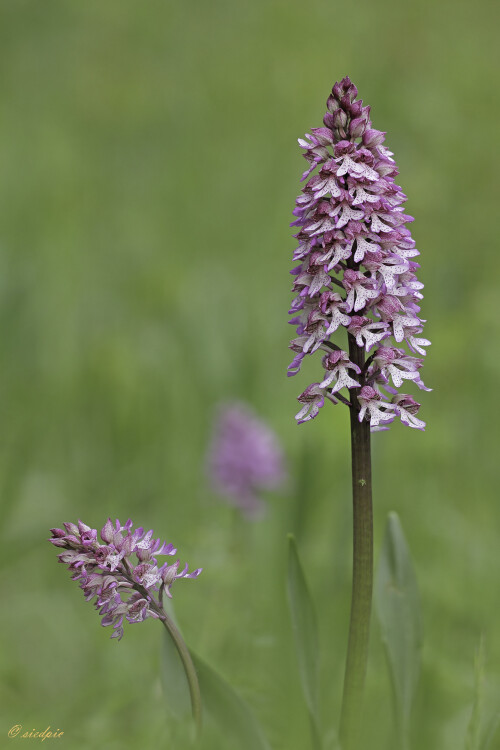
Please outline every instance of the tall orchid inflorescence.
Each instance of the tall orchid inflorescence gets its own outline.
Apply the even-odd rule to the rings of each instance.
[[[411,380],[420,388],[426,390],[419,373],[423,360],[394,345],[405,342],[410,350],[424,356],[429,341],[421,337],[423,320],[419,316],[422,285],[414,274],[419,265],[414,259],[419,254],[406,223],[414,220],[402,211],[406,197],[394,180],[398,171],[391,152],[383,145],[385,134],[372,128],[369,107],[363,107],[356,88],[347,77],[335,84],[329,97],[323,127],[312,129],[306,140],[298,139],[309,166],[302,179],[310,177],[296,202],[294,226],[300,227],[297,237],[299,244],[293,259],[300,262],[291,272],[296,278],[292,289],[298,294],[291,305],[292,323],[297,325],[297,336],[289,346],[296,354],[288,369],[289,376],[297,374],[305,356],[321,349],[324,378],[312,384],[297,398],[303,406],[296,416],[299,423],[315,418],[327,397],[332,403],[355,404],[359,420],[369,419],[372,430],[386,429],[396,416],[409,427],[424,429],[425,423],[416,416],[420,405],[411,395],[398,392],[404,381]],[[348,330],[349,353],[331,341],[332,335],[342,327]],[[340,391],[345,388],[351,392],[349,402]],[[364,362],[364,351],[370,354]]]
[[[63,523],[64,529],[51,528],[52,538],[48,541],[65,550],[58,555],[59,562],[67,564],[74,580],[78,581],[87,601],[95,598],[95,606],[101,616],[103,626],[113,625],[114,631],[111,637],[121,639],[124,620],[133,623],[144,621],[148,617],[166,619],[162,604],[163,593],[171,597],[170,588],[177,578],[197,578],[201,569],[188,574],[188,565],[179,571],[179,560],[170,565],[167,561],[158,568],[157,555],[176,555],[176,550],[172,545],[153,538],[153,530],[146,532],[140,527],[133,531],[132,521],[128,520],[123,527],[118,519],[113,523],[109,518],[101,532],[102,544],[98,543],[96,530],[79,521],[77,525],[73,523]]]

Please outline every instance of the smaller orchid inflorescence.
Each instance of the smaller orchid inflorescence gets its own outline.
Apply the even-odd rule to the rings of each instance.
[[[406,197],[394,180],[398,171],[391,152],[383,145],[385,134],[372,128],[369,107],[363,107],[356,88],[347,77],[335,84],[328,99],[324,127],[312,129],[306,140],[298,139],[309,166],[302,179],[307,179],[316,168],[318,172],[309,179],[296,202],[294,225],[300,227],[297,237],[299,244],[293,258],[300,263],[290,272],[296,277],[293,289],[297,294],[290,311],[298,334],[289,347],[297,354],[288,369],[288,375],[297,375],[305,356],[321,349],[324,374],[322,380],[309,386],[298,399],[303,406],[296,417],[300,424],[315,417],[327,398],[334,404],[341,402],[356,408],[359,420],[369,419],[372,430],[384,429],[397,417],[408,426],[422,430],[426,424],[415,416],[420,405],[411,395],[397,393],[404,381],[412,381],[420,388],[426,390],[419,373],[423,360],[388,342],[391,336],[397,344],[405,342],[410,350],[423,356],[429,341],[421,336],[424,321],[419,316],[422,285],[414,274],[419,265],[414,259],[419,253],[405,224],[414,220],[402,211]],[[348,332],[349,354],[331,341],[332,334],[343,327]],[[357,349],[371,353],[367,360],[356,354]],[[350,401],[339,392],[348,388]]]
[[[162,603],[163,592],[171,598],[171,587],[175,580],[181,578],[196,578],[202,569],[189,573],[187,565],[179,571],[179,560],[170,565],[167,561],[158,568],[157,555],[175,555],[177,550],[172,545],[153,538],[153,530],[146,532],[140,527],[133,531],[133,523],[129,519],[123,527],[117,518],[114,524],[109,518],[101,531],[102,544],[98,543],[96,530],[79,521],[77,525],[73,523],[63,523],[64,529],[51,528],[52,538],[48,541],[65,550],[58,556],[59,562],[67,564],[73,580],[79,581],[87,602],[95,598],[95,606],[101,616],[103,626],[113,625],[114,632],[111,637],[120,639],[123,635],[123,622],[135,623],[143,621],[149,617],[165,619]]]
[[[208,457],[208,469],[213,489],[225,496],[229,503],[239,508],[247,518],[256,518],[264,512],[265,507],[260,495],[263,490],[272,490],[282,486],[286,479],[286,472],[283,453],[277,437],[270,427],[257,417],[249,407],[240,402],[232,402],[220,406],[216,420]]]

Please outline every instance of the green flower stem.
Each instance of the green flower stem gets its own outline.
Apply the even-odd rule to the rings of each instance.
[[[178,629],[172,620],[162,609],[161,620],[166,629],[173,640],[183,665],[188,683],[190,694],[193,717],[195,722],[197,735],[198,739],[201,733],[202,720],[201,696],[197,674],[189,651]]]
[[[148,600],[172,639],[174,643],[182,663],[187,678],[190,695],[193,717],[196,728],[196,737],[199,738],[201,734],[202,722],[202,706],[200,689],[197,674],[189,650],[173,620],[167,615],[163,607],[163,599],[164,583],[160,586],[158,603],[148,593],[146,589],[134,579],[128,562],[124,559],[124,574],[128,579],[132,585],[141,595],[144,599]]]
[[[343,750],[357,750],[363,717],[362,702],[367,665],[373,582],[373,527],[370,437],[370,426],[368,421],[358,422],[359,406],[356,392],[351,390],[350,420],[351,424],[352,473],[353,499],[353,579],[349,636],[340,726],[340,739]],[[356,345],[354,337],[349,334],[349,358],[362,369],[364,364],[364,350]]]

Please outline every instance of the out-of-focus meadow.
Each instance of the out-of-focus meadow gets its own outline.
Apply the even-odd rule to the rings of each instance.
[[[294,530],[319,613],[324,719],[333,727],[339,714],[349,611],[351,562],[349,433],[346,409],[325,407],[315,422],[295,427],[296,398],[319,363],[287,381],[292,240],[289,222],[304,163],[295,139],[321,123],[328,91],[337,79],[350,75],[397,159],[423,267],[425,333],[432,341],[423,376],[434,392],[421,394],[425,434],[396,425],[374,437],[375,551],[379,550],[388,511],[398,510],[413,555],[421,592],[425,638],[413,732],[414,749],[461,750],[473,700],[473,656],[483,633],[486,657],[485,702],[500,704],[499,389],[498,123],[497,6],[487,0],[335,3],[318,0],[149,2],[3,0],[0,11],[0,280],[1,716],[2,737],[17,722],[27,729],[61,728],[66,734],[58,741],[70,748],[173,747],[161,692],[158,661],[161,627],[153,621],[127,628],[122,643],[113,641],[46,541],[50,527],[79,518],[99,529],[109,515],[150,528],[179,548],[182,560],[205,570],[199,579],[174,586],[175,611],[190,644],[241,692],[263,724],[275,750],[303,750],[309,743],[307,716],[302,702],[285,593],[286,533]],[[284,444],[291,478],[288,489],[268,497],[268,518],[250,525],[241,519],[206,486],[205,457],[215,406],[228,397],[246,400],[275,430]],[[374,621],[365,711],[370,750],[391,748],[391,696],[384,655]],[[220,750],[231,743],[213,732]]]

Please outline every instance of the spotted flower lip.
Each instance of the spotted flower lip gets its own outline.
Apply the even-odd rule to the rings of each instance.
[[[324,404],[326,391],[321,387],[319,383],[312,383],[298,398],[298,400],[303,406],[300,411],[296,414],[296,418],[299,424],[310,420],[316,417],[320,409]]]
[[[157,557],[175,555],[177,551],[172,544],[154,538],[153,530],[146,531],[141,527],[134,530],[130,518],[123,526],[117,518],[114,523],[108,518],[101,531],[100,536],[104,544],[99,543],[97,531],[79,521],[77,525],[70,523],[63,523],[64,529],[51,528],[52,537],[48,540],[54,545],[65,550],[58,555],[58,561],[68,565],[73,580],[78,581],[87,601],[95,599],[94,604],[102,618],[102,626],[113,625],[112,638],[122,639],[124,621],[131,623],[141,622],[150,617],[164,619],[165,615],[162,606],[162,596],[164,592],[171,598],[171,585],[177,578],[197,578],[201,571],[200,567],[189,574],[187,565],[178,573],[179,560],[172,566],[166,562],[159,566]]]
[[[397,417],[407,426],[422,430],[426,424],[415,416],[420,406],[409,394],[397,394],[405,382],[428,391],[421,379],[420,371],[429,341],[421,335],[425,321],[419,316],[423,285],[416,276],[418,251],[407,225],[414,218],[404,213],[405,195],[395,181],[398,171],[392,152],[384,145],[386,133],[373,128],[369,107],[364,106],[353,83],[346,77],[333,86],[322,126],[311,130],[299,143],[309,167],[301,178],[305,183],[293,212],[298,246],[294,252],[293,291],[296,295],[290,310],[297,334],[290,344],[295,356],[288,369],[288,376],[297,375],[305,358],[321,350],[324,376],[310,386],[297,398],[302,407],[295,417],[299,423],[314,419],[327,400],[355,407],[361,419],[368,419],[373,430],[385,429]],[[352,346],[362,349],[369,355],[362,369],[346,358],[332,358],[332,351],[352,350]],[[350,346],[332,341],[344,328]]]

